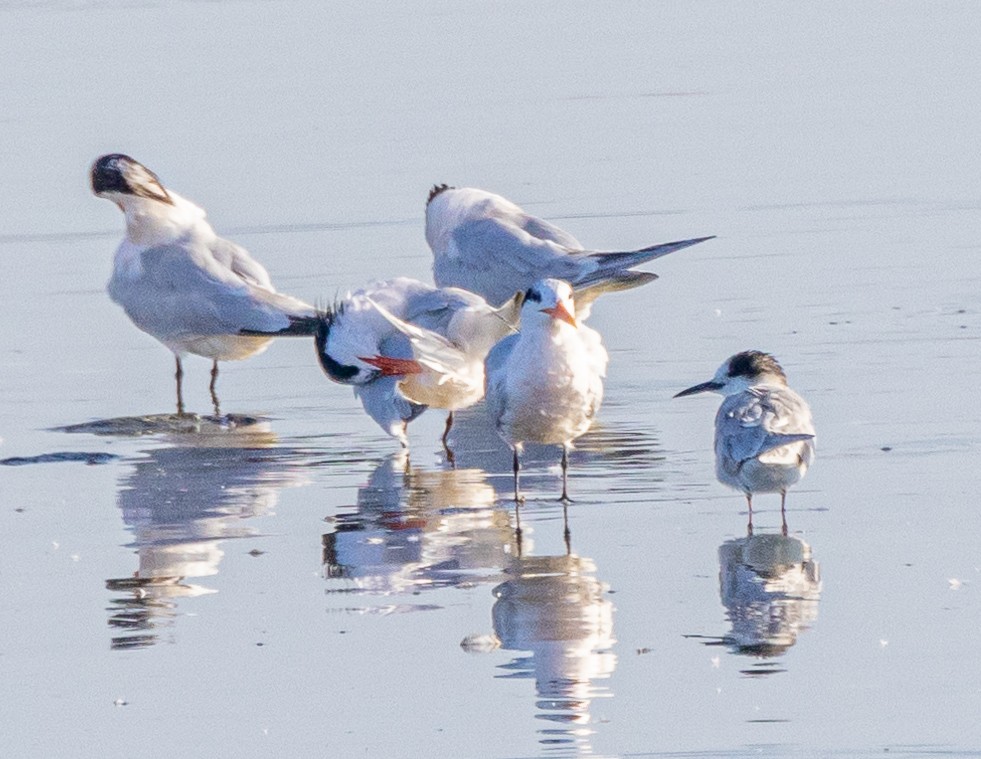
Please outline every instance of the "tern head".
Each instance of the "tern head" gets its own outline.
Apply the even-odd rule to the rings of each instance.
[[[545,279],[539,281],[525,292],[521,313],[521,319],[522,325],[531,323],[546,324],[559,324],[564,323],[576,328],[578,324],[575,317],[575,307],[572,288],[567,282],[555,279]]]
[[[440,184],[435,184],[430,191],[427,200],[427,207],[438,195],[447,190],[457,189],[456,188],[447,184],[444,183]]]
[[[688,388],[678,393],[674,397],[681,397],[708,391],[713,391],[725,395],[732,395],[743,391],[755,385],[766,384],[786,385],[786,376],[782,368],[772,355],[757,350],[751,350],[734,354],[720,366],[713,379]]]
[[[174,200],[153,172],[129,156],[122,154],[108,154],[97,159],[91,168],[91,183],[93,192],[96,196],[106,198],[115,202],[121,206],[127,198],[143,198],[174,206]]]

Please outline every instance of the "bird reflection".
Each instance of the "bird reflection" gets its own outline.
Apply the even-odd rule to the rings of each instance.
[[[577,440],[570,454],[572,479],[582,478],[583,482],[602,483],[603,492],[614,492],[621,496],[637,495],[650,496],[651,482],[660,482],[664,479],[665,456],[650,428],[619,420],[606,426],[600,418],[587,433]],[[476,467],[492,474],[494,483],[500,490],[501,497],[509,497],[512,492],[513,455],[510,449],[500,438],[493,426],[487,422],[487,410],[482,404],[455,414],[452,441],[457,466]],[[534,500],[540,492],[550,501],[557,482],[561,453],[558,446],[527,444],[522,459],[522,486],[530,491],[527,495]]]
[[[120,634],[112,639],[112,647],[122,649],[145,647],[158,642],[160,629],[171,625],[177,614],[177,599],[216,592],[192,581],[215,575],[224,552],[220,544],[227,539],[256,536],[256,530],[246,520],[272,512],[282,488],[306,483],[302,460],[295,451],[275,447],[276,438],[266,423],[259,422],[233,428],[218,425],[205,427],[192,434],[175,434],[167,437],[168,446],[147,451],[120,485],[118,501],[124,521],[134,538],[131,544],[138,556],[138,567],[132,576],[106,580],[106,588],[119,594],[111,599],[109,623]]]
[[[810,545],[797,538],[780,534],[751,534],[746,537],[727,541],[719,547],[721,598],[731,630],[722,640],[735,653],[767,659],[782,655],[795,644],[801,631],[808,629],[816,621],[821,588],[819,565],[812,557]],[[747,674],[764,674],[774,671],[772,664],[760,666]]]
[[[591,753],[590,737],[592,733],[590,709],[593,698],[613,696],[608,687],[599,687],[594,681],[608,678],[615,669],[616,655],[610,650],[615,641],[613,634],[613,606],[606,596],[607,586],[595,577],[596,567],[592,560],[570,552],[562,556],[514,556],[505,569],[508,579],[493,589],[496,600],[492,610],[494,637],[477,635],[468,637],[461,645],[467,650],[478,651],[500,647],[507,650],[528,652],[501,667],[509,672],[501,677],[535,678],[537,717],[558,726],[539,730],[541,743],[581,755]]]
[[[515,547],[508,509],[497,507],[495,491],[486,481],[484,471],[477,469],[420,470],[408,466],[403,453],[385,459],[358,492],[357,512],[336,516],[334,530],[322,536],[324,576],[332,583],[334,592],[400,593],[404,591],[478,583],[495,579]]]

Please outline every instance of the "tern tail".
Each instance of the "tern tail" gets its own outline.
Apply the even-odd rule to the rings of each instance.
[[[577,290],[621,277],[621,285],[611,289],[625,289],[643,284],[651,280],[637,281],[630,285],[629,278],[622,277],[629,269],[680,250],[714,238],[714,236],[703,237],[654,245],[633,251],[621,252],[597,252],[589,254],[589,258],[597,262],[599,266],[596,270],[573,283]]]
[[[244,329],[240,330],[238,334],[245,336],[266,336],[270,337],[305,336],[316,336],[321,325],[322,318],[315,315],[304,315],[302,316],[288,316],[289,324],[281,329],[272,331]]]

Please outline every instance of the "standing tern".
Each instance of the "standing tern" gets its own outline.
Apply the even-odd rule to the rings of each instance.
[[[329,379],[353,386],[367,413],[387,432],[408,448],[407,424],[429,406],[450,411],[442,439],[450,461],[453,457],[447,443],[454,410],[464,409],[482,399],[484,390],[483,361],[489,350],[499,339],[516,330],[522,296],[516,296],[499,308],[491,308],[480,296],[457,288],[437,288],[414,279],[400,278],[373,283],[344,298],[335,307],[321,312],[316,340],[318,360]]]
[[[433,274],[436,285],[460,287],[482,295],[489,303],[499,305],[519,290],[524,291],[541,279],[554,278],[568,281],[576,292],[589,287],[610,291],[632,288],[654,280],[657,274],[632,270],[635,266],[713,238],[705,237],[666,243],[628,252],[589,251],[570,234],[546,221],[531,215],[504,197],[476,188],[456,188],[443,184],[434,186],[430,192],[426,210],[426,239],[434,255]],[[588,308],[576,298],[579,319],[588,318]]]
[[[122,307],[135,325],[163,343],[176,356],[177,414],[184,415],[181,381],[183,376],[182,355],[191,353],[212,359],[210,390],[216,416],[220,415],[216,386],[219,361],[244,359],[265,349],[274,335],[313,335],[316,328],[315,309],[296,298],[276,292],[265,268],[241,247],[216,235],[206,218],[204,210],[164,186],[153,172],[127,155],[111,154],[98,158],[90,171],[93,194],[112,201],[125,213],[126,233],[115,254],[113,272],[107,288],[110,298]]]
[[[815,432],[810,409],[805,400],[788,386],[785,373],[774,356],[758,351],[752,350],[735,354],[720,366],[712,380],[688,388],[674,395],[680,397],[707,391],[717,392],[725,396],[716,416],[715,433],[716,475],[723,484],[744,492],[749,510],[749,530],[752,534],[752,496],[758,492],[780,492],[784,535],[786,531],[785,501],[787,490],[803,478],[815,455]]]
[[[599,333],[577,320],[571,285],[554,279],[544,279],[526,292],[521,312],[520,333],[502,339],[489,353],[486,362],[486,402],[492,420],[499,434],[513,450],[514,496],[516,504],[523,502],[519,486],[520,455],[524,442],[562,445],[562,502],[569,502],[567,484],[568,452],[574,441],[589,429],[602,401],[603,384],[608,358]]]

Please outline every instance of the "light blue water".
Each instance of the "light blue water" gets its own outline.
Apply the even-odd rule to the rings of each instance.
[[[228,1],[208,3],[21,2],[1,7],[0,243],[3,265],[0,458],[83,453],[117,456],[104,464],[62,462],[0,467],[0,748],[5,756],[636,756],[966,756],[981,753],[978,587],[979,305],[978,7],[972,3],[855,3],[800,7],[777,3],[344,4]],[[657,263],[661,281],[599,303],[591,320],[612,354],[604,409],[572,459],[571,549],[563,543],[557,451],[530,454],[521,547],[513,532],[508,452],[473,410],[458,424],[456,471],[446,468],[437,442],[443,415],[429,412],[414,424],[409,468],[345,389],[325,380],[306,341],[280,341],[259,357],[222,367],[222,409],[259,418],[253,426],[135,435],[52,432],[52,427],[172,412],[172,357],[131,325],[103,291],[123,221],[113,206],[90,196],[88,165],[108,151],[128,152],[206,210],[217,231],[252,250],[282,290],[321,303],[374,277],[429,275],[421,215],[429,185],[445,181],[498,191],[598,247],[624,248],[712,233],[720,238]],[[815,411],[819,453],[814,469],[788,499],[790,535],[781,541],[776,497],[760,497],[755,541],[746,541],[744,499],[713,480],[711,398],[670,400],[675,391],[709,378],[724,357],[747,347],[773,351]],[[184,385],[190,409],[208,411],[208,363],[189,358]]]

